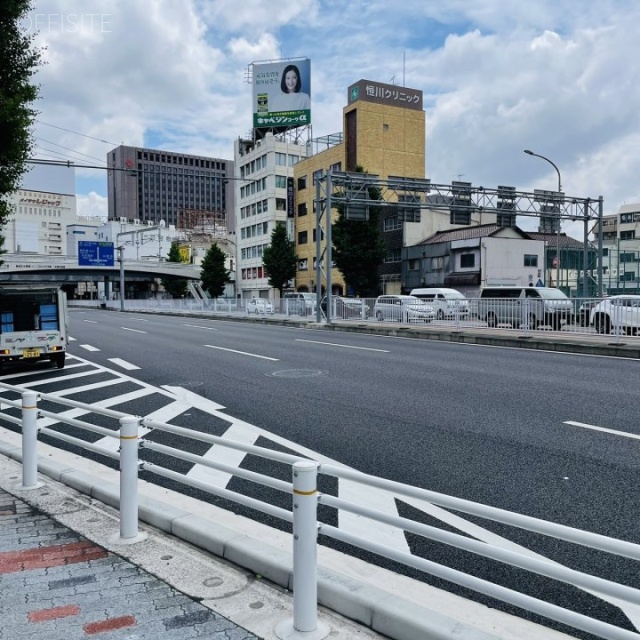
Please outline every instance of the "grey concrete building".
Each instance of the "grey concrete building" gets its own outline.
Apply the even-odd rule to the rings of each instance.
[[[165,225],[200,224],[223,227],[225,231],[233,228],[234,192],[229,180],[234,176],[234,162],[230,160],[145,148],[120,145],[107,154],[108,174],[108,219],[113,220],[137,220],[157,225],[164,221]]]

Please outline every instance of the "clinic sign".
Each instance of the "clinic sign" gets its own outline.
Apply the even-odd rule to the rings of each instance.
[[[253,87],[253,125],[255,129],[266,128],[284,128],[311,125],[310,90],[311,83],[310,76],[310,60],[305,58],[264,63],[253,63],[252,83]]]
[[[113,242],[78,241],[78,266],[93,266],[114,267],[114,246]]]
[[[348,88],[348,103],[350,104],[358,100],[393,106],[418,110],[423,110],[423,92],[417,89],[413,89],[396,85],[391,85],[362,79],[357,82]]]

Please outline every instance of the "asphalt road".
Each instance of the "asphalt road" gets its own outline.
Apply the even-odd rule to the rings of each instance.
[[[128,369],[128,375],[155,387],[178,386],[225,407],[228,414],[360,471],[622,539],[640,542],[637,526],[640,442],[624,434],[640,436],[637,409],[638,361],[387,337],[313,331],[297,328],[167,316],[71,310],[72,352],[105,367]],[[504,579],[516,588],[560,602],[571,601],[576,608],[631,629],[618,609],[574,588],[562,589],[544,580],[517,573],[507,578],[502,568],[488,561],[472,560],[466,554],[407,536],[411,551],[499,582]],[[640,587],[635,567],[511,530],[482,522],[487,530],[571,566]],[[181,419],[183,425],[217,434],[221,428],[196,410]],[[151,394],[126,409],[144,416],[157,408],[158,398]],[[433,525],[435,519],[406,504],[398,504],[398,512]],[[568,422],[604,427],[616,433],[588,429]],[[260,469],[260,462],[246,461],[247,468]],[[236,482],[234,488],[244,491],[246,483]],[[433,579],[435,585],[452,589]]]

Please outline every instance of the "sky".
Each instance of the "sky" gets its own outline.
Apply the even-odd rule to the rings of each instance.
[[[246,81],[251,62],[310,57],[313,137],[341,132],[348,86],[361,78],[423,90],[426,116],[426,177],[439,184],[459,179],[488,187],[508,185],[524,190],[557,188],[558,176],[550,162],[522,153],[525,148],[550,159],[560,170],[563,189],[568,196],[604,198],[605,215],[617,212],[621,205],[640,202],[640,21],[639,0],[538,0],[529,3],[500,0],[256,0],[33,0],[33,9],[23,27],[45,51],[36,77],[40,90],[33,156],[106,166],[106,153],[119,144],[148,147],[233,160],[233,140],[249,136],[252,124],[251,85]],[[107,216],[106,170],[77,170],[78,215]],[[568,223],[565,230],[581,240],[582,223]],[[538,228],[536,219],[518,219],[524,229]]]

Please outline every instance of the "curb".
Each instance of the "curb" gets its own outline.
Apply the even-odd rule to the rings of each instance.
[[[491,634],[381,589],[318,566],[318,604],[376,632],[397,640],[502,640],[506,636]],[[164,532],[224,559],[232,564],[259,575],[288,591],[292,591],[293,571],[292,554],[188,512],[151,498],[139,496],[139,520]],[[119,487],[111,482],[99,481],[89,474],[44,458],[38,457],[38,472],[48,477],[115,509],[119,508]],[[21,448],[0,441],[0,454],[18,462],[22,461]],[[554,632],[536,625],[541,634],[531,637],[544,637],[545,631],[555,638]],[[495,610],[478,604],[490,615],[495,615]],[[28,502],[28,498],[21,493],[21,499]]]

